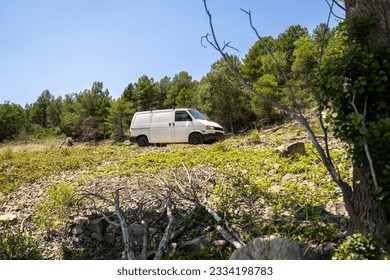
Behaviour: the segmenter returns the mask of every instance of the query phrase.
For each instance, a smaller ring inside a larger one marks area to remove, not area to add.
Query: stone
[[[130,140],[126,140],[122,143],[126,146],[130,146],[131,144]]]
[[[130,236],[133,241],[134,245],[142,245],[143,239],[144,230],[144,226],[140,224],[136,223],[133,223],[128,226],[128,231]]]
[[[305,146],[303,142],[297,142],[290,145],[282,145],[278,147],[274,150],[274,153],[278,153],[282,155],[283,156],[295,155],[296,154],[306,155],[306,153]]]
[[[85,226],[86,226],[89,220],[89,218],[84,216],[79,216],[74,218],[74,222],[76,225]]]
[[[99,218],[89,222],[86,228],[90,233],[91,231],[91,236],[96,239],[100,241],[102,241],[104,238],[104,234],[105,234],[108,223],[107,222],[104,218]]]
[[[208,239],[198,237],[189,241],[184,241],[179,243],[178,246],[180,249],[193,252],[198,252],[205,248],[209,245],[210,241],[211,240],[206,240]]]
[[[113,233],[108,233],[104,236],[104,240],[107,244],[114,245],[116,241],[116,235]]]
[[[65,140],[65,145],[68,147],[70,147],[74,145],[74,141],[73,141],[72,137],[67,137]]]
[[[17,222],[17,216],[14,214],[10,213],[6,213],[2,215],[0,215],[0,222],[8,222],[13,223]]]
[[[73,228],[72,233],[75,235],[79,235],[83,233],[85,228],[84,227],[80,225],[76,225],[74,229]]]
[[[296,241],[292,240],[279,236],[263,236],[255,239],[243,247],[234,251],[229,260],[297,260],[314,259],[318,259],[318,257],[312,250],[307,248]]]

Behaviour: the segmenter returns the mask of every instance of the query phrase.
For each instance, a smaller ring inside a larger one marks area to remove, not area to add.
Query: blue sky
[[[146,75],[158,81],[165,76],[172,77],[182,71],[186,71],[196,80],[200,80],[210,69],[211,64],[220,58],[212,48],[203,48],[199,39],[209,31],[207,16],[204,9],[202,0],[24,0],[0,0],[0,104],[6,101],[22,105],[34,102],[44,90],[49,90],[55,97],[91,88],[94,81],[102,82],[113,98],[118,98],[129,83],[135,83],[141,75]],[[329,9],[325,0],[208,0],[209,8],[213,15],[216,31],[219,39],[231,42],[232,46],[240,50],[239,56],[243,59],[256,40],[255,34],[250,30],[247,17],[239,8],[251,10],[255,25],[262,36],[271,36],[276,37],[291,25],[298,24],[312,31],[319,23],[326,22]],[[333,18],[331,25],[336,25],[337,21]]]

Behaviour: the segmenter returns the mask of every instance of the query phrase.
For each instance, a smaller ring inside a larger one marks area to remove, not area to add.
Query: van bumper
[[[225,139],[225,136],[226,135],[218,133],[220,134],[202,134],[203,138],[203,141],[206,142],[213,142]]]

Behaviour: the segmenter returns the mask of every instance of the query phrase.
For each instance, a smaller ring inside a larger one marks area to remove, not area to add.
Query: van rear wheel
[[[138,146],[143,147],[149,146],[149,144],[148,140],[146,136],[141,136],[137,138],[137,142]]]
[[[204,143],[202,135],[199,133],[195,133],[191,134],[191,135],[189,139],[189,142],[194,145],[202,144]]]

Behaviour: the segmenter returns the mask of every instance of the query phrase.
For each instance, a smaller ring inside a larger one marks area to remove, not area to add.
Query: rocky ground
[[[155,174],[148,175],[134,174],[130,176],[120,176],[104,175],[78,183],[81,177],[85,178],[87,171],[79,170],[50,176],[29,184],[22,185],[16,192],[6,195],[0,193],[0,232],[12,232],[16,235],[25,234],[38,239],[39,249],[44,259],[125,259],[129,257],[124,248],[134,251],[134,257],[151,259],[159,256],[159,249],[163,250],[165,258],[183,258],[179,252],[185,251],[190,258],[209,258],[201,253],[206,248],[213,258],[229,258],[233,251],[249,242],[246,238],[248,230],[227,223],[212,209],[210,189],[217,176],[224,176],[211,169],[199,171],[188,170],[184,166],[182,170],[159,177]],[[53,186],[53,182],[65,182],[76,185],[61,223],[48,229],[39,225],[38,220],[42,223],[44,219],[37,210],[36,202],[44,199],[46,190]],[[344,232],[348,216],[341,201],[328,203],[322,214],[321,222],[335,224]],[[233,207],[227,210],[230,216],[260,215],[273,216],[269,209],[263,209],[253,201],[236,201]],[[328,258],[345,236],[341,235],[337,240],[323,243],[314,239],[304,246],[316,253],[315,258]],[[284,143],[284,146],[275,147],[275,152],[287,153],[300,148],[301,144],[295,144],[305,138],[296,138]],[[261,149],[266,144],[260,136],[259,142],[240,142],[240,145],[251,145],[255,148]],[[129,238],[129,244],[126,244],[125,228]],[[270,192],[278,190],[276,185]],[[118,215],[118,204],[122,215]],[[331,143],[336,148],[339,143]],[[168,149],[154,147],[150,149]],[[116,163],[104,162],[109,165]],[[295,148],[289,148],[293,143]],[[309,221],[302,221],[303,225]]]

